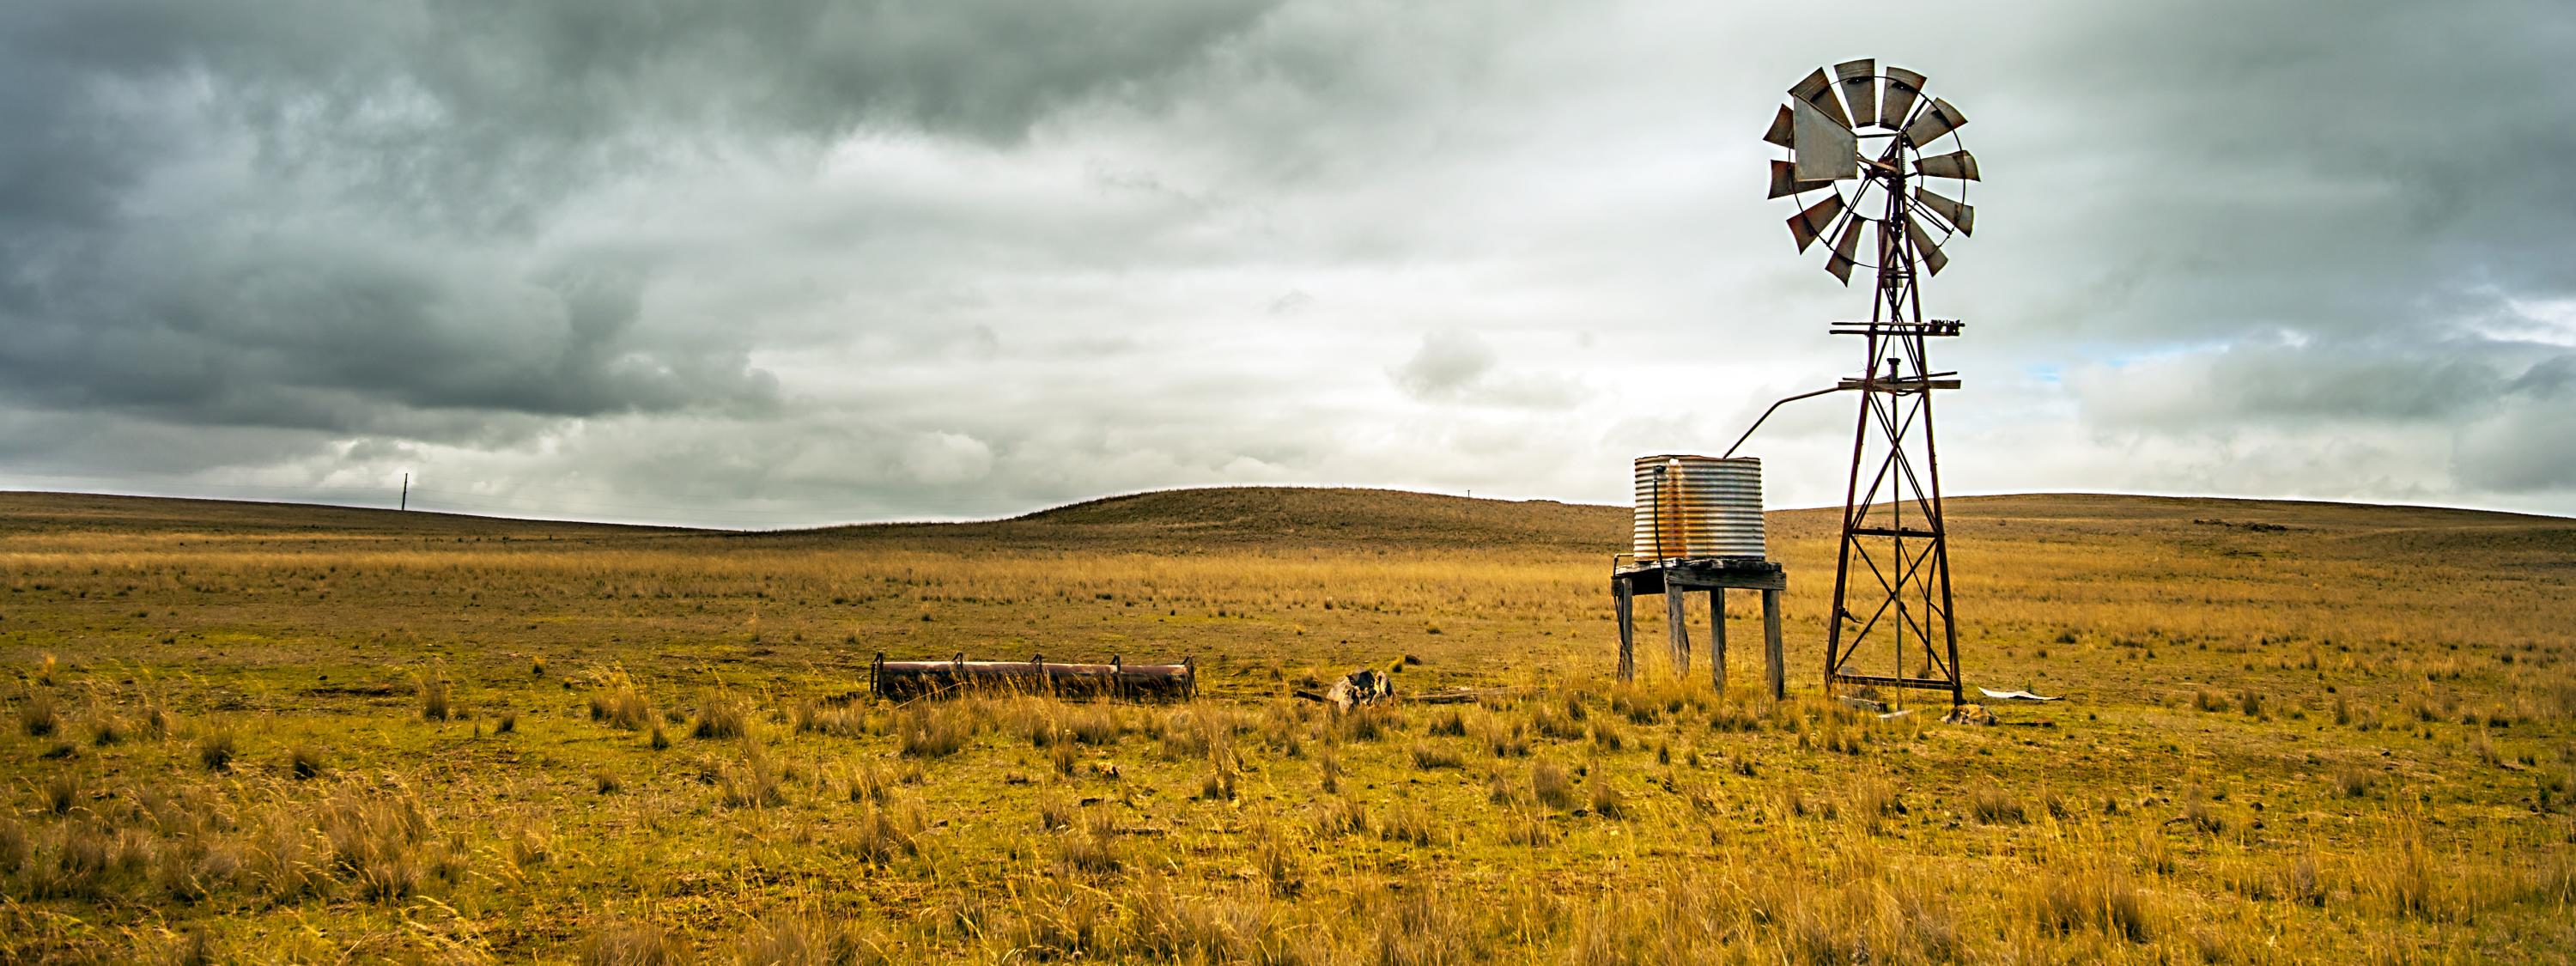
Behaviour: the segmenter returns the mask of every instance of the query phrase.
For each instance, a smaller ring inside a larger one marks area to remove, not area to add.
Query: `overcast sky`
[[[1768,401],[1856,369],[1858,345],[1824,330],[1868,305],[1792,247],[1759,138],[1786,87],[1814,68],[1858,56],[1915,69],[1970,117],[1979,231],[1925,287],[1926,309],[1969,325],[1934,353],[1968,380],[1942,407],[1943,476],[1954,493],[2083,490],[2429,502],[2576,514],[2576,8],[2557,2],[1711,4],[1699,2],[1004,2],[19,0],[0,12],[0,486],[388,504],[406,471],[419,508],[743,526],[1001,515],[1112,492],[1225,483],[1354,484],[1624,503],[1634,454],[1722,450]],[[1786,409],[1746,450],[1765,458],[1773,506],[1837,503],[1854,400],[1836,396]]]

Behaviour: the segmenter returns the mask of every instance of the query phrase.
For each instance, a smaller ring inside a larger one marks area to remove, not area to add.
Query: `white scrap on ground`
[[[1978,689],[1983,696],[1992,700],[2006,700],[2048,702],[2062,700],[2062,698],[2042,696],[2025,690],[2005,691],[1997,691],[1979,687]]]

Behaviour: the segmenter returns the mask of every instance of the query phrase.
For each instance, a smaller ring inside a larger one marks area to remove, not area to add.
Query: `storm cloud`
[[[1631,453],[1723,448],[1771,398],[1824,385],[1861,362],[1822,325],[1867,307],[1789,245],[1757,135],[1786,84],[1817,66],[1860,55],[1917,68],[1970,115],[1980,233],[1925,290],[1929,308],[1970,324],[1936,362],[1969,380],[1944,410],[1945,475],[1961,491],[2080,489],[2408,500],[2576,512],[2576,185],[2576,97],[2555,61],[2576,45],[2576,15],[2542,3],[2074,6],[2064,4],[1872,5],[1826,31],[1799,12],[1664,2],[770,3],[603,0],[540,4],[33,0],[0,11],[0,400],[0,485],[370,502],[413,473],[420,506],[750,526],[1005,513],[1112,491],[1218,483],[1359,483],[1618,502]],[[1777,502],[1819,504],[1837,495],[1844,403],[1818,401],[1774,419],[1756,439]]]

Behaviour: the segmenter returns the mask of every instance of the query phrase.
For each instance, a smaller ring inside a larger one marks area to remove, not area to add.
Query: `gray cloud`
[[[472,409],[571,417],[709,406],[760,411],[777,406],[775,378],[748,363],[759,321],[717,317],[650,319],[656,285],[674,270],[650,250],[560,240],[567,200],[621,180],[660,178],[698,165],[689,155],[717,149],[790,150],[866,130],[938,132],[996,143],[1018,142],[1050,110],[1088,98],[1132,96],[1260,15],[1260,4],[1094,5],[672,3],[343,5],[104,2],[27,4],[0,16],[11,76],[0,114],[18,132],[0,152],[0,235],[12,269],[0,286],[0,384],[23,403],[67,409],[122,409],[162,420],[358,432],[400,431],[415,410]]]
[[[2576,151],[2576,102],[2554,78],[2560,51],[2576,40],[2576,19],[2538,5],[2506,2],[2430,5],[2384,2],[2339,5],[2334,9],[2198,2],[2105,10],[2040,52],[2035,89],[2013,100],[2088,117],[2084,135],[2037,154],[2051,193],[2030,199],[2041,216],[2067,228],[2062,241],[2099,247],[2119,294],[2088,302],[2073,300],[2051,327],[2132,340],[2195,339],[2282,327],[2324,335],[2450,335],[2461,317],[2489,309],[2494,291],[2530,294],[2576,292],[2576,268],[2554,254],[2569,217],[2562,207],[2530,203],[2576,190],[2576,171],[2544,160]],[[2019,153],[2045,128],[2026,126],[1999,146]]]
[[[1410,358],[1387,372],[1396,386],[1413,399],[1426,402],[1460,402],[1477,405],[1557,409],[1569,408],[1585,395],[1580,386],[1565,378],[1551,374],[1501,371],[1499,354],[1474,333],[1444,328],[1428,334]]]
[[[2492,406],[2467,423],[2455,446],[2453,461],[2462,484],[2479,489],[2515,493],[2565,491],[2576,478],[2576,409],[2576,352],[2552,357],[2512,378]]]
[[[2576,474],[2576,353],[2563,348],[2475,341],[2336,346],[2250,341],[2210,350],[2180,353],[2082,372],[2077,393],[2086,424],[2096,435],[2134,446],[2147,441],[2193,441],[2229,462],[2276,469],[2262,475],[2333,489],[2358,485],[2387,498],[2439,499],[2445,490],[2516,494],[2565,490]],[[2428,446],[2427,432],[2449,439],[2448,447]],[[2388,473],[2417,478],[2397,484]]]
[[[573,417],[624,410],[661,411],[701,404],[761,408],[775,404],[775,381],[745,365],[742,348],[705,353],[690,345],[642,344],[633,338],[644,282],[634,270],[615,266],[549,269],[533,278],[477,257],[454,258],[352,237],[328,247],[311,240],[272,243],[203,239],[191,250],[154,242],[46,280],[76,293],[12,314],[13,341],[0,346],[0,376],[24,399],[60,408],[123,409],[172,421],[379,432],[421,410],[472,409]]]
[[[1419,349],[1406,362],[1389,371],[1397,386],[1416,398],[1429,399],[1453,398],[1490,373],[1497,364],[1497,357],[1491,348],[1472,334],[1453,330],[1441,330],[1425,336]]]
[[[2209,350],[2145,359],[2083,372],[2077,392],[2087,414],[2097,426],[2175,431],[2241,427],[2253,423],[2291,426],[2339,423],[2452,422],[2500,404],[2508,386],[2542,378],[2576,356],[2487,343],[2331,344],[2256,338]]]
[[[406,469],[458,507],[747,524],[998,513],[1110,491],[1229,481],[1363,483],[1619,501],[1634,451],[1722,448],[1769,399],[1825,384],[1860,361],[1820,329],[1866,304],[1789,248],[1755,137],[1786,83],[1818,65],[1870,53],[1922,70],[1972,117],[1981,233],[1927,289],[1927,307],[1971,324],[1935,363],[1967,372],[1970,389],[1944,405],[1945,477],[1964,490],[2091,488],[2432,500],[2576,511],[2567,399],[2576,335],[2575,191],[2576,102],[2556,80],[2576,17],[2512,2],[2297,7],[1863,4],[1843,31],[1813,32],[1803,11],[1673,3],[1400,5],[1325,0],[1201,3],[403,3],[42,1],[0,11],[0,449],[16,470],[230,495],[390,485]],[[1753,442],[1783,503],[1838,497],[1850,411],[1823,400],[1780,415]]]

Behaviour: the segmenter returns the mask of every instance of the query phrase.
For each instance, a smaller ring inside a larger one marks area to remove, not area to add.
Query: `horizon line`
[[[1474,497],[1470,493],[1408,488],[1397,486],[1330,483],[1215,483],[1140,489],[1113,492],[992,517],[919,518],[837,522],[771,527],[733,527],[556,516],[520,516],[433,509],[410,510],[366,504],[82,490],[29,489],[0,486],[0,493],[48,496],[78,496],[123,499],[225,503],[253,506],[306,507],[500,521],[735,534],[786,534],[867,527],[985,525],[1013,522],[1052,512],[1107,501],[1155,494],[1221,490],[1294,489],[1339,489],[1409,494],[1498,503],[1553,503],[1566,506],[1629,509],[1629,505],[1522,496]],[[2399,508],[2483,513],[2546,520],[2572,520],[2576,517],[2488,507],[2443,504],[2200,493],[2045,490],[1944,494],[1944,500],[2013,497],[2082,496]],[[1837,509],[1840,503],[1806,506],[1765,506],[1764,514]]]

